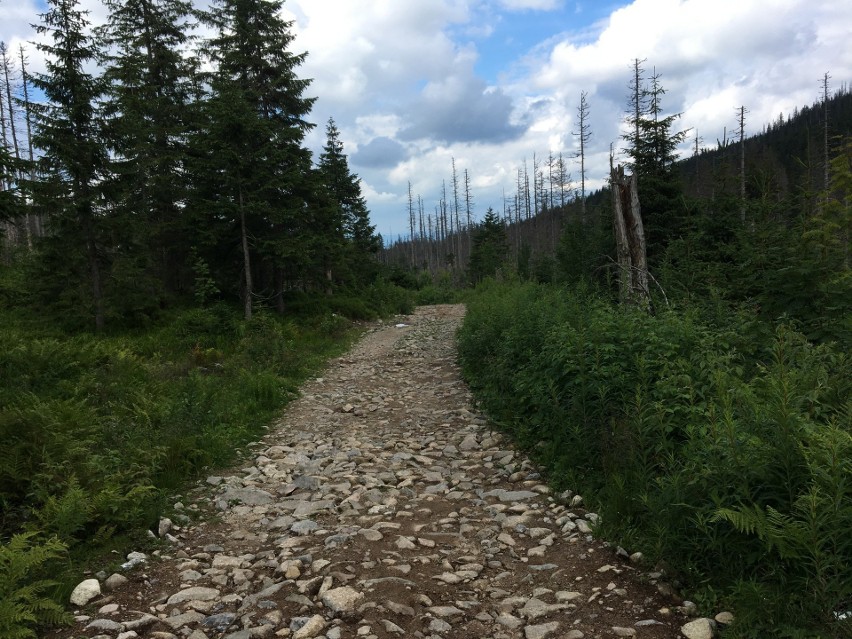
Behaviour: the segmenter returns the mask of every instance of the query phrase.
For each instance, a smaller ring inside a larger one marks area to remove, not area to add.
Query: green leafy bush
[[[633,309],[616,307],[586,292],[533,285],[502,286],[492,283],[481,288],[471,302],[460,335],[460,357],[465,376],[488,414],[540,458],[557,485],[587,492],[601,516],[601,532],[669,566],[694,589],[694,597],[705,602],[748,592],[751,583],[763,594],[759,611],[740,610],[743,633],[817,631],[839,637],[844,630],[833,613],[849,609],[852,599],[847,566],[851,564],[852,469],[850,465],[850,391],[852,367],[846,354],[813,344],[790,328],[780,327],[774,335],[759,326],[752,317],[731,312],[708,323],[694,313],[667,311],[653,317]]]
[[[50,591],[58,584],[44,577],[53,565],[65,555],[65,546],[54,538],[39,543],[33,534],[14,535],[8,543],[0,543],[0,639],[25,639],[37,637],[36,629],[46,626],[70,623],[70,615],[64,611],[63,607],[51,599]]]

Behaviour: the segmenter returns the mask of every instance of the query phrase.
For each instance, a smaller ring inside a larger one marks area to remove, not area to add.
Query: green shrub
[[[461,366],[476,396],[494,421],[537,455],[558,487],[584,491],[601,514],[601,532],[670,566],[705,601],[747,592],[751,583],[764,596],[759,615],[742,614],[748,632],[803,628],[839,637],[843,632],[833,612],[848,609],[852,600],[846,566],[852,565],[852,544],[849,540],[852,488],[849,447],[851,366],[847,356],[826,346],[815,346],[790,328],[780,327],[776,334],[754,327],[754,319],[732,312],[708,324],[693,312],[667,311],[653,317],[633,309],[616,307],[585,292],[529,284],[504,287],[492,282],[480,288],[472,300],[460,335]]]
[[[70,623],[71,617],[61,606],[50,598],[49,593],[58,584],[44,577],[53,565],[64,556],[66,548],[55,537],[39,543],[34,534],[14,535],[8,543],[0,543],[0,639],[25,639],[37,637],[36,629],[46,626]]]

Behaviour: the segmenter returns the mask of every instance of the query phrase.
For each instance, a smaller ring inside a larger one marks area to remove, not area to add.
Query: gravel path
[[[525,639],[600,637],[677,638],[690,610],[665,592],[665,585],[589,534],[596,516],[583,510],[580,496],[554,496],[531,463],[479,417],[457,368],[454,334],[465,312],[461,306],[430,306],[390,324],[373,327],[346,356],[332,361],[322,377],[305,384],[300,397],[255,447],[245,466],[224,477],[210,477],[178,504],[178,510],[207,512],[195,523],[161,523],[160,535],[170,540],[161,554],[100,581],[104,594],[78,609],[78,623],[65,637],[193,639],[290,637],[295,639],[360,637],[371,639],[403,637]]]

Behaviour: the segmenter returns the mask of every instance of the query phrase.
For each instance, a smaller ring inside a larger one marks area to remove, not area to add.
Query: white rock
[[[72,592],[70,598],[71,603],[78,606],[83,606],[90,602],[101,594],[100,584],[97,579],[87,579],[77,585]]]
[[[557,631],[559,626],[559,622],[554,621],[546,623],[534,625],[529,625],[525,627],[524,631],[526,639],[544,639]]]
[[[356,607],[364,597],[363,593],[359,592],[348,586],[344,586],[328,590],[323,594],[321,599],[323,604],[336,615],[350,613],[354,611]]]
[[[174,594],[168,599],[167,604],[172,605],[194,600],[201,601],[211,601],[219,598],[220,590],[207,587],[190,587]]]
[[[714,618],[718,624],[729,625],[733,623],[734,617],[733,613],[728,611],[718,613]]]
[[[681,633],[688,639],[713,639],[715,635],[716,624],[714,620],[706,618],[699,618],[686,624],[681,627]]]
[[[112,591],[120,587],[125,584],[129,581],[125,576],[115,573],[109,576],[104,583],[104,588],[108,591]]]
[[[293,639],[312,639],[319,636],[325,629],[327,627],[327,623],[321,615],[314,615],[297,631],[292,636]]]
[[[158,536],[162,538],[172,529],[173,523],[169,518],[161,518],[158,525]]]

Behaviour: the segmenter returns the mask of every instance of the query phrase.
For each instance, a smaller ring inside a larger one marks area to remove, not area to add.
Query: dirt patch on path
[[[661,594],[652,577],[589,534],[595,516],[551,493],[534,466],[476,412],[457,368],[455,334],[465,312],[461,305],[419,307],[414,314],[371,327],[347,355],[332,361],[322,376],[308,382],[243,467],[208,479],[182,501],[216,513],[216,517],[168,531],[172,541],[168,550],[118,577],[108,596],[88,605],[67,637],[191,639],[290,637],[297,639],[359,637],[378,639],[404,637],[526,639],[601,637],[675,638],[686,619],[675,607],[678,602]]]

